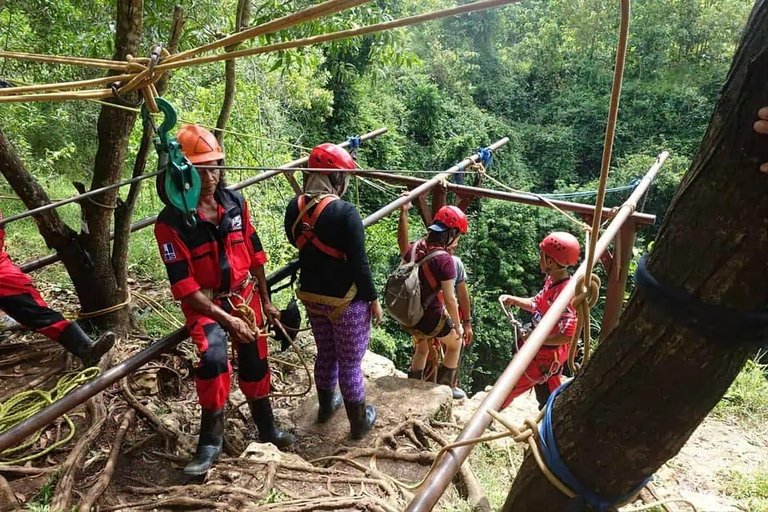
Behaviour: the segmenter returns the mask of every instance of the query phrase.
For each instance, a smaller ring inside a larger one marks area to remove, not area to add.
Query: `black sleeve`
[[[345,253],[352,272],[353,280],[357,287],[358,291],[358,295],[361,299],[371,302],[377,299],[378,297],[369,264],[365,248],[365,230],[358,212],[353,206],[349,205],[345,217],[347,226],[345,232],[346,236]]]
[[[286,236],[290,244],[296,247],[296,244],[292,230],[293,223],[294,223],[299,212],[298,209],[298,203],[297,198],[293,198],[289,203],[286,210],[284,221],[284,228]]]

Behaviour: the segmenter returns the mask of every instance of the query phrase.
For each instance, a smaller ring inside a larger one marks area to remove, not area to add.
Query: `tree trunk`
[[[131,185],[125,201],[120,201],[115,212],[115,234],[112,252],[112,266],[119,289],[127,289],[127,265],[130,243],[130,228],[134,208],[144,181],[138,181]],[[137,177],[144,174],[150,149],[153,149],[151,128],[144,124],[141,143],[134,164],[132,177]],[[184,23],[183,18],[183,8],[177,5],[174,10],[170,36],[167,48],[171,54],[176,52],[181,36]],[[169,77],[166,73],[156,84],[158,94],[162,96],[167,89]]]
[[[673,320],[635,293],[620,321],[576,380],[558,397],[553,410],[553,428],[562,460],[583,485],[602,494],[619,496],[629,492],[676,454],[727,390],[751,352],[748,348],[730,347],[707,340]],[[700,151],[677,191],[658,236],[648,265],[650,273],[662,284],[687,291],[704,302],[745,311],[765,311],[768,298],[765,257],[768,252],[768,197],[765,193],[767,177],[758,171],[759,164],[768,160],[768,138],[752,131],[757,111],[768,102],[768,0],[759,0],[755,5]],[[564,510],[569,500],[549,483],[531,456],[527,456],[511,489],[503,510]]]
[[[225,87],[223,103],[216,124],[215,135],[220,144],[223,144],[224,132],[222,131],[226,128],[234,102],[236,91],[236,61],[233,59],[225,61]],[[251,11],[252,5],[251,0],[238,0],[236,15],[235,31],[239,32],[247,28],[250,22]],[[235,50],[239,45],[225,47],[225,51],[230,52]]]
[[[110,231],[113,214],[113,209],[99,205],[115,206],[119,191],[114,189],[97,196],[93,201],[82,202],[87,233],[81,233],[81,242],[91,255],[93,268],[84,273],[70,274],[85,312],[93,312],[125,300],[128,289],[119,286],[112,264],[110,240]],[[136,119],[136,112],[105,106],[101,110],[97,124],[98,142],[91,190],[117,182],[121,178],[128,141]],[[130,55],[138,56],[142,31],[142,18],[143,0],[120,0],[117,6],[117,27],[114,60],[124,60]],[[93,322],[101,327],[127,325],[128,307],[113,313],[96,317]],[[129,93],[129,100],[139,98],[137,93]]]

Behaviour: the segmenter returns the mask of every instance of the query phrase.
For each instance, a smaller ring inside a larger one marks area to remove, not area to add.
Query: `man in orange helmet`
[[[222,451],[224,426],[224,407],[229,394],[231,368],[228,357],[227,336],[231,339],[239,361],[238,383],[248,402],[261,442],[270,442],[283,449],[295,441],[292,435],[277,428],[268,394],[271,390],[266,335],[256,330],[235,312],[238,305],[245,304],[253,310],[258,328],[279,318],[281,313],[270,302],[264,268],[267,258],[258,235],[251,223],[248,205],[242,195],[223,186],[220,167],[225,156],[213,134],[197,125],[184,125],[177,134],[183,153],[196,167],[201,179],[201,190],[197,208],[197,225],[191,228],[184,223],[182,212],[171,206],[166,206],[160,214],[155,229],[155,234],[162,258],[165,264],[174,298],[180,301],[190,335],[201,357],[195,373],[195,382],[202,411],[199,441],[195,456],[185,468],[185,474],[202,475],[208,471]]]
[[[550,394],[561,384],[561,372],[567,361],[571,340],[577,328],[577,316],[570,303],[552,331],[518,383],[502,405],[502,409],[508,406],[513,399],[534,388],[540,408],[544,407]],[[536,326],[569,281],[568,267],[578,263],[580,248],[578,240],[571,233],[561,232],[552,232],[540,244],[539,268],[547,276],[542,290],[534,297],[524,298],[502,294],[501,300],[507,306],[516,306],[532,313],[532,325]]]

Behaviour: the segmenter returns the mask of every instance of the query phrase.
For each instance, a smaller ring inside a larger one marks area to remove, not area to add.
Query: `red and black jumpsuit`
[[[0,308],[22,325],[48,337],[55,341],[59,341],[61,334],[71,324],[60,313],[50,309],[32,283],[30,277],[11,261],[10,257],[4,250],[5,230],[0,226]]]
[[[155,229],[155,236],[166,268],[174,298],[179,301],[199,290],[203,290],[213,302],[229,313],[236,306],[251,297],[249,305],[255,312],[257,325],[264,326],[261,301],[256,284],[249,280],[249,272],[259,270],[267,261],[261,242],[250,221],[248,206],[241,194],[220,186],[215,195],[218,204],[219,222],[217,226],[198,215],[196,227],[190,228],[185,225],[179,211],[169,206],[160,213]],[[228,359],[227,331],[214,320],[201,314],[182,301],[181,306],[190,335],[197,347],[200,358],[196,371],[195,380],[200,404],[204,409],[217,410],[223,407],[229,395],[231,366]],[[232,342],[239,361],[238,383],[247,399],[266,397],[270,391],[270,374],[267,359],[267,339],[261,336],[255,343]],[[238,294],[227,299],[216,297],[231,292]]]

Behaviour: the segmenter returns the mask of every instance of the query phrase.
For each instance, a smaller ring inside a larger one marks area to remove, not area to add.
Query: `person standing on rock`
[[[406,327],[401,321],[401,327],[414,337],[415,351],[408,378],[422,379],[432,339],[436,338],[445,348],[443,363],[438,367],[436,382],[454,388],[458,372],[458,366],[464,332],[461,321],[454,288],[456,277],[456,266],[450,252],[458,243],[459,238],[468,231],[468,222],[464,213],[458,207],[446,206],[438,211],[433,222],[428,228],[427,236],[410,244],[400,244],[403,263],[400,268],[407,268],[409,263],[417,264],[422,316],[412,327]],[[411,297],[415,300],[416,294]],[[388,299],[394,295],[388,295]],[[402,293],[398,292],[395,297]]]
[[[473,334],[471,312],[471,302],[467,285],[467,274],[462,260],[454,253],[458,245],[458,238],[446,249],[453,259],[455,270],[454,287],[458,300],[459,316],[464,330],[463,341],[463,347],[469,346],[473,339]],[[414,336],[414,345],[416,349],[413,358],[413,362],[409,374],[409,378],[421,380],[423,378],[424,368],[414,370],[414,364],[419,365],[422,359],[426,359],[429,354],[429,349],[433,342],[434,338],[429,339],[424,342]],[[401,206],[397,232],[399,249],[402,255],[406,254],[410,245],[408,238],[408,212],[412,205],[408,202]],[[451,211],[457,215],[464,215],[457,206],[444,206],[438,211],[436,218],[443,218]],[[453,399],[460,399],[466,398],[466,393],[457,386],[457,381],[453,382]]]
[[[201,188],[194,228],[186,225],[181,212],[168,204],[162,211],[155,227],[155,235],[162,259],[165,264],[174,298],[180,300],[186,326],[198,350],[200,361],[195,371],[195,382],[202,411],[200,432],[196,454],[183,471],[190,475],[203,475],[209,470],[222,451],[225,421],[224,409],[231,387],[227,340],[228,335],[239,360],[238,383],[248,402],[261,442],[284,448],[294,443],[294,436],[277,428],[269,396],[271,388],[266,336],[261,327],[280,319],[280,314],[269,298],[264,268],[267,258],[258,235],[251,223],[248,205],[241,194],[224,187],[221,177],[224,154],[213,134],[197,125],[185,125],[176,133],[184,154],[191,163],[200,165]],[[253,312],[253,321],[240,314],[237,307],[247,305]]]
[[[544,408],[551,393],[561,385],[561,373],[567,361],[571,341],[576,331],[578,319],[573,307],[569,304],[559,320],[515,387],[502,405],[502,409],[507,407],[516,397],[534,388],[540,409]],[[500,300],[507,306],[516,306],[532,313],[532,323],[534,328],[549,309],[570,279],[567,268],[578,263],[580,246],[576,237],[566,232],[551,232],[540,244],[539,268],[547,276],[542,290],[535,297],[525,298],[508,295],[501,295]]]
[[[317,348],[314,377],[317,387],[319,405],[317,422],[327,422],[344,401],[353,439],[361,439],[368,433],[377,416],[375,406],[366,404],[362,362],[369,343],[372,318],[376,325],[381,321],[382,311],[371,273],[365,248],[365,231],[359,214],[353,205],[340,199],[347,190],[351,170],[355,168],[354,158],[345,150],[333,144],[325,143],[314,148],[309,157],[309,168],[323,171],[305,173],[304,193],[291,200],[286,211],[284,225],[288,241],[299,250],[300,289],[297,294],[307,310]],[[335,390],[338,382],[341,394]]]
[[[4,310],[6,314],[20,324],[49,338],[61,345],[69,352],[80,359],[86,367],[97,364],[101,358],[114,345],[115,335],[111,332],[106,332],[94,341],[86,334],[78,324],[65,319],[61,313],[50,308],[34,286],[29,276],[14,264],[5,250],[5,228],[0,224],[0,310]]]

